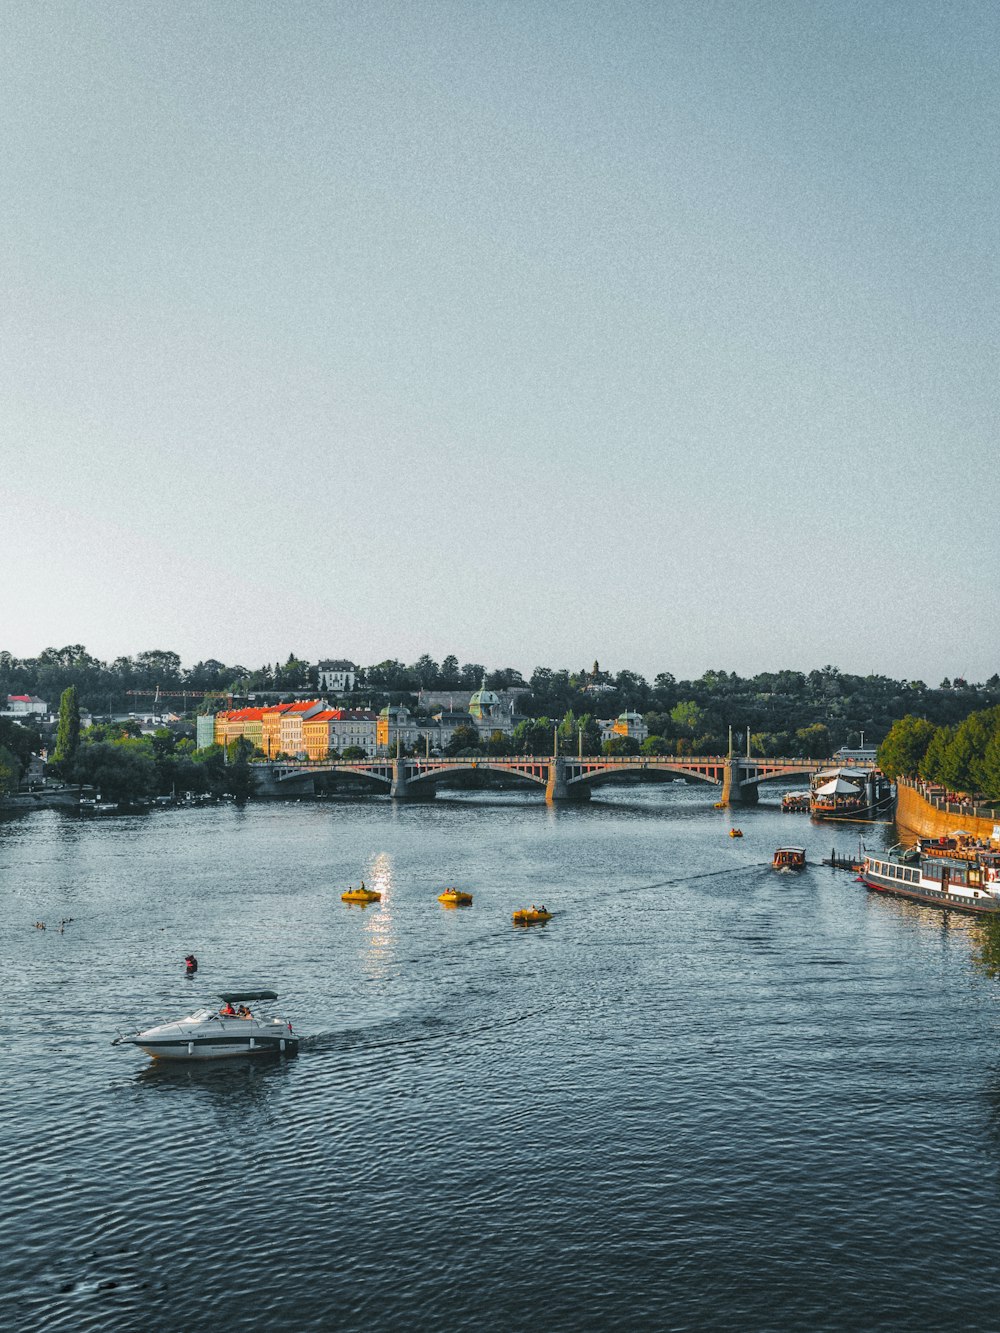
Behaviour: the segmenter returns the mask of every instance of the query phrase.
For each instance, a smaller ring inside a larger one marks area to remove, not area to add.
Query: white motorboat
[[[269,990],[220,992],[221,1008],[204,1007],[183,1018],[138,1031],[119,1034],[111,1044],[133,1044],[157,1059],[196,1060],[267,1054],[297,1054],[299,1043],[288,1020],[269,1013],[262,1014],[249,1009],[249,1004],[267,1004],[277,1000],[277,994]]]

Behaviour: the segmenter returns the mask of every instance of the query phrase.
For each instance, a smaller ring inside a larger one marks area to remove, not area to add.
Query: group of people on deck
[[[230,1000],[226,1000],[218,1012],[225,1017],[237,1017],[243,1019],[251,1019],[253,1016],[251,1012],[245,1005],[241,1004],[234,1008]]]

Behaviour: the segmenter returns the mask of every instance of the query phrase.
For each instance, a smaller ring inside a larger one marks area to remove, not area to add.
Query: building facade
[[[377,718],[375,713],[362,710],[324,709],[303,720],[302,727],[303,745],[308,758],[312,760],[325,760],[333,753],[341,754],[349,748],[362,749],[367,757],[375,756],[377,746]]]
[[[390,757],[399,748],[407,749],[417,744],[421,737],[420,724],[404,705],[389,705],[381,710],[377,719],[377,754]]]
[[[355,664],[345,659],[322,660],[318,664],[318,689],[325,694],[337,696],[354,692],[357,668]]]
[[[635,712],[625,711],[616,718],[600,722],[602,743],[611,740],[618,736],[634,739],[640,744],[648,738],[649,731],[641,715]]]
[[[43,716],[49,712],[47,701],[35,696],[27,695],[6,695],[6,713],[13,716]]]

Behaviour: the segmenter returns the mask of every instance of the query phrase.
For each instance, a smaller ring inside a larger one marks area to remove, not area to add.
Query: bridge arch
[[[435,784],[443,780],[483,772],[495,772],[533,786],[545,787],[547,779],[547,765],[531,764],[519,764],[515,761],[492,760],[485,758],[431,769],[418,769],[414,772],[408,772],[406,782],[407,790]]]
[[[688,782],[696,782],[719,786],[722,780],[722,772],[709,769],[705,771],[686,767],[682,763],[670,764],[636,758],[634,762],[617,762],[613,765],[590,765],[582,771],[568,774],[566,781],[568,787],[595,786],[612,783],[620,775],[640,775],[644,780],[659,783],[681,780]]]
[[[568,788],[592,788],[604,785],[614,785],[618,778],[631,778],[638,774],[645,782],[660,785],[681,780],[692,780],[717,784],[713,778],[702,774],[693,774],[660,766],[654,769],[638,762],[634,764],[621,764],[605,768],[592,768],[574,775],[567,775],[566,782]]]
[[[811,779],[817,771],[818,765],[815,762],[801,766],[768,771],[760,771],[757,776],[746,781],[751,780],[756,783],[762,783],[800,777]]]

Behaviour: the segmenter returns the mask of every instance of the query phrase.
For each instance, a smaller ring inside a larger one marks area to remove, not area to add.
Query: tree
[[[443,660],[440,667],[438,680],[440,689],[458,689],[461,683],[459,663],[456,656],[449,654]]]
[[[362,747],[356,746],[349,746],[344,749],[341,756],[343,760],[348,761],[364,760],[368,757],[367,753]]]
[[[470,725],[463,725],[456,728],[445,748],[445,753],[450,756],[455,756],[466,750],[479,748],[479,734],[477,729]]]
[[[879,766],[886,775],[893,779],[900,775],[914,777],[918,774],[922,762],[936,729],[928,720],[909,714],[895,722],[879,748],[877,757]]]
[[[559,748],[561,753],[574,753],[578,747],[577,728],[577,722],[573,710],[569,708],[564,715],[558,729]]]
[[[607,756],[624,755],[630,756],[639,754],[640,746],[635,737],[616,735],[603,742],[602,753]]]
[[[438,680],[440,672],[437,663],[426,653],[421,655],[415,663],[407,669],[421,689],[426,690],[433,689]]]
[[[830,756],[832,747],[828,728],[823,723],[817,723],[810,726],[798,729],[795,734],[795,741],[800,753],[805,757],[815,759],[823,759]]]
[[[511,748],[515,754],[546,755],[551,753],[553,741],[553,728],[549,717],[525,719],[515,726],[511,739]]]
[[[944,782],[943,771],[946,755],[953,733],[953,729],[949,727],[938,727],[931,738],[919,766],[919,773],[922,778],[934,782]]]
[[[704,726],[705,712],[694,700],[687,700],[677,703],[670,713],[671,719],[677,729],[690,735]]]
[[[16,791],[20,780],[21,766],[16,756],[6,746],[0,745],[0,796]]]
[[[138,672],[145,683],[173,686],[180,683],[180,656],[174,652],[165,650],[147,650],[138,654],[135,661]]]
[[[0,744],[10,751],[18,759],[21,771],[27,767],[32,755],[37,753],[41,747],[41,735],[35,727],[26,726],[10,718],[0,717]]]
[[[245,737],[239,736],[227,747],[229,762],[225,774],[225,790],[239,800],[245,800],[254,794],[256,787],[256,777],[250,765],[250,760],[255,752],[255,746]]]
[[[583,754],[588,755],[596,755],[600,749],[602,732],[600,724],[594,716],[589,712],[582,715],[578,721],[578,725],[583,731]]]
[[[148,742],[144,739],[127,739],[115,742],[102,741],[80,746],[71,769],[73,780],[78,783],[92,785],[108,800],[138,800],[152,795],[156,785],[156,766]]]
[[[71,765],[76,755],[80,737],[80,712],[76,687],[71,685],[61,695],[56,749],[54,759],[56,763],[65,767]]]

